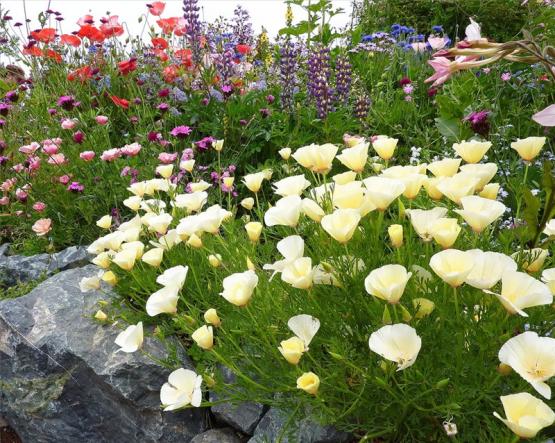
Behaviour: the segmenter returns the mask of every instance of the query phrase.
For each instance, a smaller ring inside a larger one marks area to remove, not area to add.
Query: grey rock
[[[222,429],[216,429],[210,430],[198,435],[192,439],[190,443],[241,443],[241,440],[233,430],[228,428]]]
[[[234,404],[227,402],[212,406],[211,410],[216,419],[246,434],[252,435],[253,431],[265,412],[265,408],[262,404],[254,402],[242,402],[238,404]],[[228,384],[232,384],[236,382],[236,377],[229,368],[221,367],[223,377],[223,381]],[[218,394],[211,392],[209,398],[210,402],[215,402],[219,400]]]
[[[42,276],[49,276],[56,272],[74,268],[84,266],[89,262],[90,256],[87,252],[85,247],[72,246],[57,253],[51,254],[44,253],[32,256],[24,256],[18,255],[6,256],[0,255],[0,285],[7,286],[13,286],[20,282],[25,282],[39,279]]]
[[[78,289],[81,278],[97,274],[98,268],[90,265],[83,268],[68,270],[55,275],[39,285],[27,295],[16,299],[0,302],[0,412],[25,442],[42,443],[105,442],[187,442],[206,429],[206,412],[202,409],[188,409],[184,411],[163,413],[160,408],[159,390],[171,372],[140,352],[129,354],[116,351],[114,340],[121,329],[93,321],[90,316],[96,311],[98,301],[112,298],[114,293],[95,291],[83,293]],[[146,351],[157,359],[167,358],[166,350],[158,341],[147,337],[143,346]],[[190,362],[182,357],[182,367],[191,368]]]
[[[5,243],[1,245],[0,246],[0,257],[7,255],[10,245],[10,243]]]
[[[345,443],[351,440],[351,436],[349,434],[339,431],[332,426],[322,426],[307,418],[297,420],[288,412],[275,408],[270,408],[261,420],[256,428],[253,436],[247,443],[272,443],[276,442],[285,443]]]
[[[0,415],[0,428],[5,427],[9,426],[8,425],[7,421],[2,417]]]

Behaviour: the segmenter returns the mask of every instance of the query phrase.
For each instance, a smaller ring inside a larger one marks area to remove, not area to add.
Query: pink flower
[[[70,130],[74,128],[76,126],[77,122],[77,120],[75,119],[63,119],[61,123],[62,130],[63,129]]]
[[[30,171],[32,171],[40,169],[40,167],[41,159],[38,157],[29,157],[28,161],[29,165],[28,167]]]
[[[15,193],[17,199],[21,202],[25,203],[28,197],[28,193],[24,190],[20,188],[18,188]]]
[[[414,88],[411,83],[407,85],[406,84],[403,88],[404,93],[408,95],[412,94],[413,90],[414,92]]]
[[[177,158],[178,154],[176,153],[167,153],[163,152],[165,153],[160,153],[158,157],[159,161],[164,164],[169,164],[174,162]]]
[[[67,159],[66,159],[64,154],[63,153],[59,153],[52,155],[48,160],[48,164],[62,165],[66,163],[67,163]]]
[[[428,37],[428,42],[433,50],[438,50],[443,49],[446,45],[448,40],[443,37],[433,36]]]
[[[532,118],[535,122],[545,127],[551,127],[555,126],[555,103],[549,106],[533,115]]]
[[[506,82],[510,80],[512,76],[510,72],[503,72],[501,76],[501,80]]]
[[[96,116],[95,119],[96,123],[100,125],[104,125],[108,123],[109,118],[108,117],[103,115],[98,115],[100,116]]]
[[[417,43],[412,43],[411,46],[414,51],[418,53],[422,53],[426,52],[427,48],[427,44],[422,42],[415,42]]]
[[[7,192],[11,190],[15,184],[16,184],[17,180],[16,178],[12,178],[4,181],[0,186],[0,190]]]
[[[51,143],[53,144],[45,144],[43,147],[43,152],[50,156],[55,154],[58,153],[59,147],[55,144]]]
[[[21,173],[25,168],[23,164],[20,163],[15,165],[12,168],[13,171],[17,173]]]
[[[452,75],[458,71],[480,66],[480,62],[475,62],[478,56],[461,56],[452,61],[445,57],[436,57],[428,61],[428,63],[435,71],[434,75],[425,80],[425,84],[433,81],[432,87],[436,87],[446,82],[450,77]]]
[[[51,230],[52,220],[49,218],[43,218],[45,219],[40,219],[36,221],[32,227],[32,229],[37,235],[38,236],[43,236],[47,234]]]
[[[32,142],[31,144],[22,146],[19,148],[19,152],[28,155],[35,153],[40,147],[40,144],[36,142]]]
[[[40,201],[34,203],[32,207],[35,211],[40,212],[44,211],[45,207],[46,209],[46,204]]]
[[[5,197],[0,198],[0,206],[5,206],[9,205],[10,202],[8,197],[7,196],[3,196]]]
[[[134,142],[136,143],[128,144],[121,148],[121,152],[123,155],[132,156],[136,156],[141,150],[142,146],[138,143]]]
[[[58,179],[61,184],[65,185],[69,183],[70,179],[71,179],[69,175],[62,175],[64,176],[60,176],[59,179]]]
[[[96,155],[94,151],[83,151],[85,152],[81,152],[80,155],[79,155],[82,160],[87,161],[87,162],[92,160],[95,156]]]
[[[121,150],[118,148],[114,148],[107,150],[102,153],[100,158],[104,161],[111,161],[115,160],[121,156]]]

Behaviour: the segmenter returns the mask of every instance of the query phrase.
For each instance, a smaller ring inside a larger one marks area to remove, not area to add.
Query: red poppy
[[[82,44],[80,38],[74,35],[68,34],[63,34],[60,39],[63,44],[65,44],[70,45],[74,47],[78,47]]]
[[[157,20],[157,22],[158,26],[162,29],[162,33],[167,34],[171,34],[176,26],[178,21],[178,17],[173,17],[169,18],[165,18]]]
[[[94,19],[92,15],[88,14],[87,14],[83,16],[77,21],[77,23],[78,25],[82,27],[82,26],[91,25],[94,23]]]
[[[127,75],[131,72],[135,70],[137,67],[137,59],[135,58],[131,58],[131,59],[124,61],[118,63],[118,68],[121,74],[123,75]]]
[[[119,18],[117,15],[107,17],[102,19],[102,24],[100,27],[100,29],[104,34],[107,37],[121,36],[124,33],[123,26],[118,22]]]
[[[162,50],[155,50],[154,52],[157,57],[162,61],[168,61],[169,59],[169,55],[165,52]]]
[[[192,51],[189,49],[181,49],[176,51],[175,50],[174,56],[181,61],[181,64],[186,66],[187,67],[193,66],[192,65]]]
[[[171,83],[179,76],[178,67],[174,65],[171,65],[164,68],[162,74],[164,79],[166,83]]]
[[[40,48],[35,45],[30,45],[26,47],[22,51],[24,55],[38,56],[42,56],[43,54]]]
[[[236,49],[240,54],[245,55],[249,53],[251,49],[249,45],[243,44],[238,44],[237,46],[236,44]]]
[[[47,49],[44,54],[45,56],[54,60],[59,63],[62,61],[62,58],[60,54],[52,49]]]
[[[157,1],[150,4],[147,4],[150,14],[151,14],[155,16],[160,16],[163,12],[165,8],[165,3],[160,1]]]
[[[159,49],[164,50],[162,49],[167,49],[169,45],[167,41],[163,38],[159,37],[155,37],[157,38],[152,38],[152,44],[155,49]]]
[[[88,38],[92,42],[104,42],[105,36],[103,32],[97,28],[90,25],[86,25],[81,27],[77,34],[80,38]]]
[[[55,29],[53,28],[43,28],[43,29],[36,31],[32,31],[31,33],[31,37],[36,40],[45,43],[49,43],[54,40],[56,33]]]
[[[112,101],[115,105],[124,109],[128,109],[129,107],[129,101],[125,99],[117,97],[118,96],[112,95],[110,97]]]
[[[89,66],[86,66],[79,68],[71,72],[67,75],[67,79],[70,81],[78,80],[83,83],[89,79],[93,77],[92,68]]]

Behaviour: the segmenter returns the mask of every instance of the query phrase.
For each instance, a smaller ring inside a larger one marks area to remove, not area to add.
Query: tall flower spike
[[[201,23],[199,19],[199,11],[198,0],[183,0],[183,6],[184,18],[186,21],[186,32],[192,52],[194,62],[198,64],[201,60],[200,47],[201,27]]]

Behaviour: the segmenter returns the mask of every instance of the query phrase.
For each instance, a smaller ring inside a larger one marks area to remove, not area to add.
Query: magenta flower
[[[169,133],[173,136],[177,138],[184,138],[189,135],[192,131],[190,127],[188,126],[183,125],[181,126],[177,126]]]
[[[85,138],[85,134],[81,131],[76,131],[73,135],[72,137],[75,143],[81,144],[84,140]]]
[[[80,193],[84,191],[84,185],[83,185],[78,182],[73,182],[68,186],[67,190],[71,192],[78,193]]]
[[[58,179],[61,184],[66,185],[70,180],[70,176],[68,175],[62,175],[64,176],[60,176],[59,179]]]
[[[174,162],[177,158],[178,154],[176,153],[168,153],[164,152],[159,154],[158,159],[161,163],[166,164],[170,164]]]
[[[34,203],[32,207],[35,211],[40,212],[44,211],[46,207],[46,204],[40,201],[39,201],[35,203]]]

